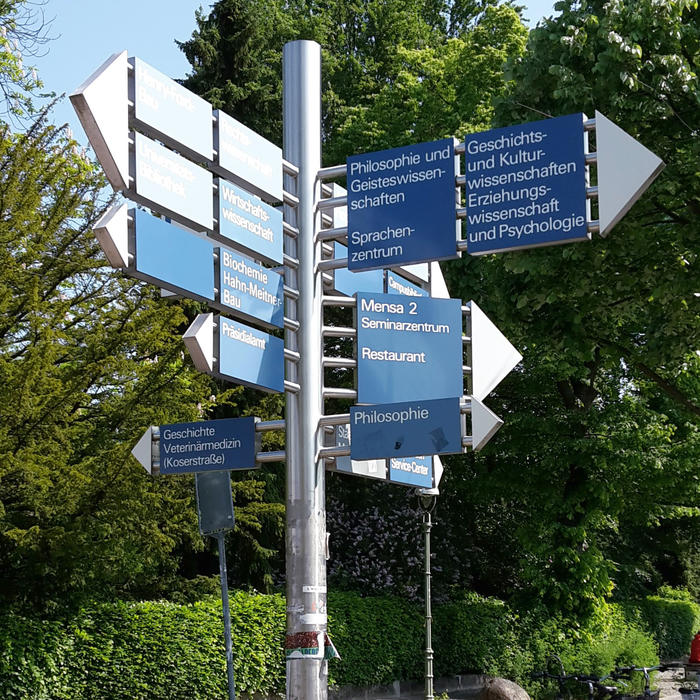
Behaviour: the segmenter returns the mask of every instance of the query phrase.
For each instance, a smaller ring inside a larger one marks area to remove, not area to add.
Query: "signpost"
[[[469,135],[461,145],[452,138],[348,157],[346,165],[321,169],[320,48],[315,42],[299,41],[285,45],[283,62],[284,160],[281,149],[137,58],[128,59],[125,51],[110,58],[70,97],[112,188],[171,221],[120,205],[107,212],[95,231],[111,265],[169,292],[202,301],[225,315],[199,314],[183,338],[197,368],[219,378],[267,391],[286,392],[286,451],[268,455],[287,462],[287,698],[319,700],[326,697],[325,655],[334,653],[327,640],[324,461],[334,460],[337,470],[416,487],[424,497],[426,545],[426,698],[432,698],[432,654],[430,632],[430,516],[442,470],[438,454],[481,449],[503,423],[481,402],[522,358],[474,302],[450,299],[436,260],[458,257],[463,250],[476,255],[589,239],[595,230],[606,236],[663,167],[662,161],[596,111],[595,122],[577,114]],[[233,523],[229,470],[255,468],[259,460],[256,419],[242,418],[149,427],[133,451],[149,473],[196,473],[201,532],[218,535],[223,604],[227,597],[223,534]],[[355,329],[323,326],[324,307],[355,306]],[[323,337],[355,338],[355,358],[323,357]],[[324,386],[324,368],[355,370],[356,390]],[[321,198],[321,181],[347,175],[348,193],[334,186],[332,198]],[[348,414],[325,415],[328,397],[353,401]],[[230,698],[234,697],[230,625],[224,609]],[[218,521],[201,504],[218,499],[226,512]],[[595,129],[598,154],[587,153],[588,133]],[[283,170],[296,184],[294,196],[283,190]],[[333,230],[321,230],[322,221],[334,207]],[[597,188],[590,187],[588,170],[597,162]],[[598,221],[591,220],[590,199],[598,197]],[[335,429],[335,445],[324,446],[324,433]],[[285,328],[285,340],[266,331]],[[460,176],[460,153],[464,153],[466,172]],[[466,238],[462,239],[460,219],[466,218]],[[284,202],[284,223],[281,211],[269,204]],[[324,285],[342,296],[325,296]],[[471,390],[464,395],[465,373]]]
[[[270,392],[284,392],[284,343],[282,339],[225,317],[209,313],[198,315],[184,335],[183,339],[197,369],[203,372],[250,387]]]
[[[357,460],[387,457],[411,457],[415,455],[460,453],[462,449],[459,398],[365,406],[354,406],[350,408],[351,443],[351,458]]]
[[[458,235],[455,216],[457,203],[455,188],[456,160],[454,150],[454,138],[355,156],[347,158],[348,194],[348,269],[355,271],[457,257],[456,242]]]
[[[138,209],[127,210],[127,204],[122,204],[109,211],[95,227],[95,232],[110,263],[130,276],[156,285],[170,292],[205,302],[213,308],[271,329],[284,327],[283,276],[228,247],[218,246],[210,238],[188,230]]]
[[[465,160],[467,227],[467,249],[470,255],[590,239],[587,223],[589,219],[586,192],[588,180],[585,158],[587,135],[584,129],[585,116],[581,113],[468,135],[465,139]]]
[[[260,448],[260,434],[256,433],[255,424],[258,419],[251,417],[243,417],[163,425],[147,428],[131,453],[149,474],[174,474],[251,469],[257,469],[256,455]]]
[[[457,397],[462,395],[462,314],[459,300],[434,299],[425,297],[404,298],[393,295],[357,293],[356,323],[357,327],[357,379],[358,402],[370,404]]]

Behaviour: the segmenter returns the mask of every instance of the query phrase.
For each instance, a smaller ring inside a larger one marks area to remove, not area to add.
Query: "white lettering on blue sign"
[[[412,406],[399,410],[385,410],[374,408],[357,408],[353,413],[353,425],[359,424],[390,423],[397,423],[402,424],[409,421],[426,420],[430,420],[430,411],[418,405],[414,407]]]
[[[220,179],[219,184],[221,198],[251,216],[251,219],[230,208],[222,207],[221,212],[223,218],[266,241],[273,241],[274,233],[271,227],[264,225],[270,218],[264,207],[238,195],[236,191],[224,181]]]
[[[467,232],[468,252],[478,254],[588,238],[586,221],[587,207],[585,190],[587,182],[584,155],[584,133],[581,114],[561,117],[469,135],[465,139]]]
[[[230,323],[225,319],[221,317],[222,330],[222,334],[229,338],[246,344],[258,349],[265,350],[267,343],[266,339],[250,332],[242,328],[238,328]]]
[[[247,262],[242,258],[234,257],[229,251],[221,249],[222,281],[226,286],[222,290],[222,302],[239,310],[242,305],[240,294],[247,295],[277,309],[281,307],[283,302],[279,296],[270,292],[264,285],[268,285],[271,273],[264,268]],[[241,275],[248,278],[248,280],[242,279]]]

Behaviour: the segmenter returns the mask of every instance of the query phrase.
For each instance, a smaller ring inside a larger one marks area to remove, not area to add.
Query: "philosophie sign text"
[[[453,453],[461,452],[461,423],[459,397],[446,399],[406,402],[365,406],[354,406],[350,408],[351,459],[370,459]]]
[[[256,442],[255,421],[254,417],[248,417],[173,424],[160,426],[160,474],[188,473],[215,470],[251,469],[256,467]]]
[[[257,133],[220,110],[216,110],[215,115],[218,127],[216,147],[218,164],[243,186],[269,201],[282,201],[283,195],[282,170],[282,149],[265,139]]]
[[[174,293],[206,301],[214,301],[214,247],[211,241],[159,218],[153,216],[140,209],[134,209],[129,212],[134,220],[135,246],[135,270],[126,270],[133,276],[164,288]]]
[[[389,294],[399,294],[407,296],[429,296],[428,291],[394,273],[393,271],[387,269],[386,276],[386,292]]]
[[[467,249],[470,254],[481,254],[588,239],[587,221],[588,207],[586,195],[587,177],[585,162],[585,134],[583,126],[584,116],[579,113],[550,119],[468,135],[465,139],[466,211],[467,223]]]
[[[368,404],[448,398],[461,396],[463,392],[463,358],[461,301],[457,299],[436,299],[425,297],[400,297],[394,294],[357,293],[356,317],[357,339],[357,367],[356,378],[359,403]],[[422,450],[412,454],[424,454]]]
[[[457,235],[455,178],[456,170],[453,138],[354,156],[347,158],[348,208],[348,269],[355,271],[456,257],[456,241]]]
[[[135,192],[139,201],[177,219],[183,219],[188,223],[202,229],[211,229],[213,224],[212,201],[213,177],[209,172],[156,142],[136,132],[134,136],[135,146]]]
[[[218,373],[227,378],[232,379],[244,385],[272,392],[282,392],[284,388],[284,340],[219,315],[218,320]]]
[[[218,239],[244,249],[252,254],[273,264],[281,264],[283,259],[283,219],[282,212],[264,203],[257,197],[223,179],[218,179]]]
[[[141,127],[148,131],[154,131],[157,137],[168,142],[180,150],[183,146],[193,154],[201,155],[208,160],[212,160],[213,150],[212,105],[135,56],[130,59],[134,72],[134,117]]]
[[[268,326],[282,328],[284,324],[283,285],[283,276],[259,265],[253,261],[224,248],[219,248],[218,252],[219,266],[219,299],[222,306],[227,307],[245,318],[260,321]]]

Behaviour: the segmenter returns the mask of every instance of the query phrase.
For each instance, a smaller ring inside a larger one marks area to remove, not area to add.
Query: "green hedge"
[[[190,605],[159,602],[101,604],[63,621],[36,621],[10,612],[0,615],[0,698],[40,700],[214,700],[227,697],[220,600],[216,596]],[[657,648],[686,650],[698,625],[698,607],[689,601],[652,597],[638,605],[602,605],[585,625],[577,625],[533,611],[521,617],[502,602],[469,594],[462,600],[434,607],[433,636],[436,676],[473,672],[506,676],[538,692],[527,680],[530,671],[543,667],[548,654],[559,653],[568,671],[608,672],[616,663],[652,665],[657,659]],[[343,659],[329,662],[329,681],[335,685],[367,686],[423,677],[424,628],[421,608],[396,598],[362,598],[344,592],[329,594],[329,632]],[[284,656],[285,599],[280,595],[253,595],[237,592],[230,595],[237,691],[270,695],[284,692]]]
[[[648,597],[639,604],[638,608],[639,618],[644,626],[653,636],[658,643],[660,657],[666,660],[674,660],[689,654],[691,639],[700,628],[700,606],[685,596],[676,594],[673,598],[667,597],[671,593],[667,591],[665,597],[655,596]]]

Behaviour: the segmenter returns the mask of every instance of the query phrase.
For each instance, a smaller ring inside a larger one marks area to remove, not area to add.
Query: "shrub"
[[[669,597],[669,590],[664,590],[664,597],[658,596],[649,596],[638,605],[638,615],[641,622],[658,643],[660,657],[666,660],[678,659],[688,654],[692,637],[700,628],[700,606],[681,593],[676,592],[672,593],[673,597]]]
[[[85,609],[73,617],[57,621],[35,621],[12,612],[0,613],[0,698],[43,700],[223,700],[227,694],[221,601],[216,595],[194,603],[155,602],[98,604]],[[461,600],[434,606],[433,637],[436,676],[472,672],[504,676],[522,684],[535,696],[544,690],[528,678],[530,671],[544,668],[548,655],[559,654],[566,670],[602,674],[619,665],[654,665],[658,658],[655,638],[662,642],[662,649],[687,648],[694,630],[700,626],[698,608],[692,601],[652,597],[638,605],[601,604],[585,623],[572,622],[533,610],[521,616],[502,602],[469,593]],[[329,663],[329,682],[334,685],[368,686],[423,677],[424,620],[421,607],[400,598],[363,598],[351,593],[329,594],[329,632],[343,659]],[[284,693],[285,600],[281,595],[258,595],[235,592],[230,595],[236,686],[239,692],[273,695]]]

